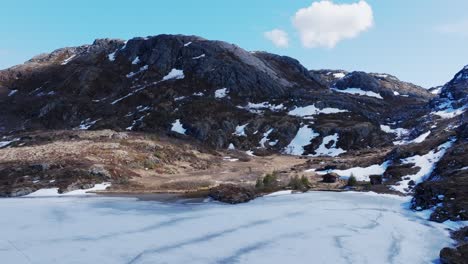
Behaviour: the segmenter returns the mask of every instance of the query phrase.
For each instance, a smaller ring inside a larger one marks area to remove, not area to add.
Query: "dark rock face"
[[[245,187],[229,184],[224,184],[210,189],[209,196],[213,199],[225,203],[233,204],[244,203],[254,199],[258,196],[257,195],[254,189],[249,187]]]
[[[335,173],[328,173],[322,176],[323,182],[328,183],[334,183],[339,179],[339,175]]]
[[[440,259],[441,263],[446,264],[467,264],[468,262],[468,244],[466,244],[455,248],[445,248],[440,251]]]
[[[326,136],[337,133],[340,138],[336,146],[348,150],[389,145],[395,136],[381,131],[380,125],[396,120],[405,124],[427,112],[424,106],[429,97],[424,89],[395,80],[364,73],[351,73],[335,84],[340,87],[360,82],[369,82],[366,87],[381,93],[386,100],[334,92],[330,89],[333,77],[348,74],[342,71],[336,71],[329,76],[324,73],[307,71],[296,59],[262,52],[248,52],[234,45],[219,41],[210,41],[196,36],[160,35],[146,38],[136,38],[126,41],[105,39],[96,41],[91,45],[62,49],[36,57],[24,64],[0,72],[0,110],[0,133],[22,130],[45,129],[99,129],[128,130],[167,134],[195,139],[215,148],[226,148],[232,143],[237,149],[250,150],[261,148],[270,153],[283,152],[296,135],[302,123],[310,123],[310,117],[289,115],[288,112],[297,108],[313,105],[319,109],[334,108],[348,111],[328,114],[316,114],[312,127],[320,135],[305,148],[305,154],[312,154]],[[170,130],[177,119],[183,125],[186,136]],[[412,91],[409,97],[396,97],[391,92],[397,85],[401,91]],[[236,128],[245,125],[245,135],[235,135]],[[272,129],[265,143],[260,143],[265,134]]]
[[[382,182],[382,176],[380,175],[371,175],[370,177],[369,175],[370,181],[370,183],[373,185],[378,185],[382,184],[383,180]]]

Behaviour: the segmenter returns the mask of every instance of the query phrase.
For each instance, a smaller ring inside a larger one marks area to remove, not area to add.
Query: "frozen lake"
[[[407,199],[354,193],[313,192],[304,194],[263,197],[249,203],[233,206],[211,202],[201,203],[165,203],[150,201],[141,201],[131,198],[87,197],[32,198],[0,199],[0,259],[2,263],[220,263],[410,263],[434,263],[441,248],[452,244],[448,232],[442,225],[428,222],[405,208]]]

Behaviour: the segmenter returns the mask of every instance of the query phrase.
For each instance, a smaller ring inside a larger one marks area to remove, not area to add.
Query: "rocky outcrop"
[[[244,203],[254,199],[257,197],[256,191],[251,187],[246,187],[230,184],[223,184],[216,187],[210,189],[209,196],[213,199],[225,203],[233,204]]]
[[[445,248],[440,251],[440,259],[441,263],[446,264],[467,264],[468,262],[468,244],[466,244],[455,248]]]

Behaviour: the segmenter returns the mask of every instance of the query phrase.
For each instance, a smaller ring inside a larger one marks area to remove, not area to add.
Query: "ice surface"
[[[370,91],[365,91],[359,88],[349,88],[342,90],[333,88],[334,91],[342,93],[347,93],[355,95],[365,96],[372,97],[380,99],[383,99],[381,95],[377,93]]]
[[[314,129],[309,128],[307,125],[303,125],[298,131],[295,137],[285,149],[285,153],[293,155],[303,155],[304,153],[304,147],[310,144],[311,144],[311,140],[320,135],[312,130]]]
[[[103,264],[138,263],[269,263],[311,263],[332,264],[355,263],[409,263],[413,264],[432,263],[436,260],[440,249],[452,243],[445,225],[428,222],[407,209],[406,201],[396,197],[348,193],[334,193],[314,192],[305,194],[277,195],[261,198],[248,203],[234,206],[212,202],[198,203],[164,203],[126,198],[110,198],[98,197],[22,198],[0,199],[0,209],[2,216],[0,220],[0,258],[3,263],[99,263]]]
[[[172,125],[171,131],[178,132],[176,133],[184,134],[185,136],[186,132],[186,129],[184,129],[182,123],[181,124],[180,119],[177,119]]]

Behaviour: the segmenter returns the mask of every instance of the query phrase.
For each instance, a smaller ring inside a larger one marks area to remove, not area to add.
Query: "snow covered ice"
[[[165,203],[150,201],[138,201],[132,198],[88,197],[18,198],[0,200],[2,215],[0,219],[0,258],[3,263],[103,263],[314,263],[413,263],[433,263],[438,257],[439,250],[452,243],[445,225],[429,222],[407,209],[407,198],[354,193],[336,193],[315,192],[303,194],[280,193],[235,206],[212,202],[198,203],[183,202]]]

